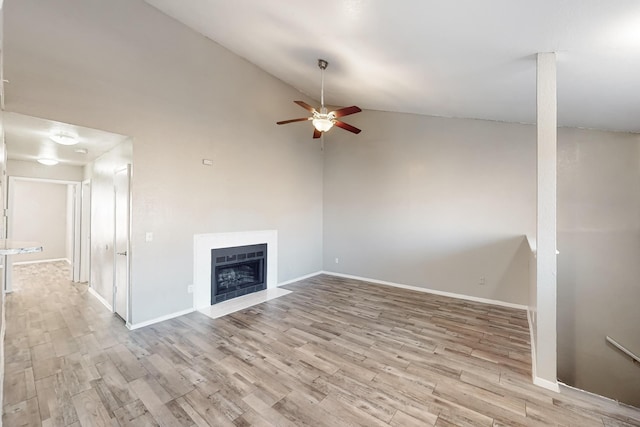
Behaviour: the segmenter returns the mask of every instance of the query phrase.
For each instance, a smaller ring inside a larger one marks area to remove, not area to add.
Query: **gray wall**
[[[279,281],[286,281],[322,269],[322,154],[318,141],[311,141],[311,128],[302,124],[279,127],[274,122],[301,114],[302,110],[291,101],[308,98],[244,60],[140,1],[124,0],[101,1],[67,0],[59,2],[24,0],[5,3],[5,75],[8,80],[6,110],[109,131],[134,137],[133,159],[132,323],[138,323],[192,307],[192,298],[186,287],[193,282],[193,234],[200,233],[274,229],[279,231]],[[154,232],[154,242],[144,242],[146,231]],[[202,158],[213,159],[214,167],[202,166]]]
[[[112,304],[113,300],[114,222],[114,172],[132,163],[132,152],[133,146],[132,141],[128,140],[120,144],[85,167],[85,179],[91,179],[91,269],[90,286],[108,302]]]
[[[325,147],[324,196],[324,270],[519,304],[527,304],[529,248],[524,235],[535,235],[535,126],[366,111],[351,118],[348,122],[365,130],[356,136],[337,129],[327,136]],[[484,276],[485,284],[479,285]]]
[[[38,253],[17,255],[11,256],[11,262],[24,262],[55,259],[67,259],[67,236],[68,230],[67,226],[68,206],[67,200],[68,185],[56,183],[16,179],[10,181],[10,190],[13,195],[12,203],[10,207],[11,221],[10,231],[12,239],[23,241],[36,241],[42,243],[43,251]]]
[[[640,301],[640,145],[640,135],[570,129],[560,129],[558,142],[558,250],[558,373],[560,381],[640,407],[640,369],[605,342],[605,336],[609,335],[634,352],[640,355],[640,311],[637,306]]]

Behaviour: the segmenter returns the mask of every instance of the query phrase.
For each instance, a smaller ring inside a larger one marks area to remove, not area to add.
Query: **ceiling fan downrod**
[[[322,111],[325,109],[324,104],[324,71],[327,67],[329,62],[323,59],[318,59],[318,65],[321,70],[321,111],[322,113],[326,113],[326,111]]]

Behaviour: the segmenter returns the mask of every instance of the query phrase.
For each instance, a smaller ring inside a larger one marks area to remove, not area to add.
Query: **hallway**
[[[103,382],[99,369],[113,369],[113,364],[109,360],[105,349],[117,347],[119,343],[127,341],[129,333],[124,324],[88,293],[86,284],[72,283],[69,279],[69,265],[63,261],[14,266],[14,293],[7,295],[6,314],[4,408],[4,426],[39,425],[41,421],[49,420],[55,425],[71,425],[79,419],[78,410],[74,407],[75,401],[90,410],[93,399],[99,404],[98,391]]]

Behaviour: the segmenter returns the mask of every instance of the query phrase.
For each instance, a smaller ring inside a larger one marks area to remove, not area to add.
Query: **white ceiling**
[[[65,165],[84,166],[110,150],[128,138],[122,135],[43,119],[15,113],[5,112],[3,116],[3,120],[8,159],[28,161],[35,161],[40,158],[54,159]],[[66,135],[73,135],[78,137],[79,143],[72,146],[59,145],[49,138],[51,134],[62,133]],[[77,153],[77,149],[87,149],[87,154]]]
[[[640,0],[327,0],[320,2],[293,0],[145,0],[150,4],[248,60],[273,75],[314,98],[319,98],[320,74],[316,64],[319,57],[330,62],[326,75],[326,96],[328,104],[343,106],[354,105],[367,109],[527,123],[535,123],[535,53],[554,51],[558,53],[558,119],[561,126],[580,127],[640,132]]]

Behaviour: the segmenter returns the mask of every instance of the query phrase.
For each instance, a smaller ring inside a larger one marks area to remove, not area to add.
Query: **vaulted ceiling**
[[[330,62],[326,75],[326,97],[329,104],[342,106],[354,104],[366,109],[526,123],[535,123],[535,56],[537,52],[558,52],[558,125],[622,131],[640,132],[640,2],[635,0],[331,0],[316,2],[293,0],[145,0],[150,4],[308,95],[319,98],[320,75],[316,59],[323,58]]]

